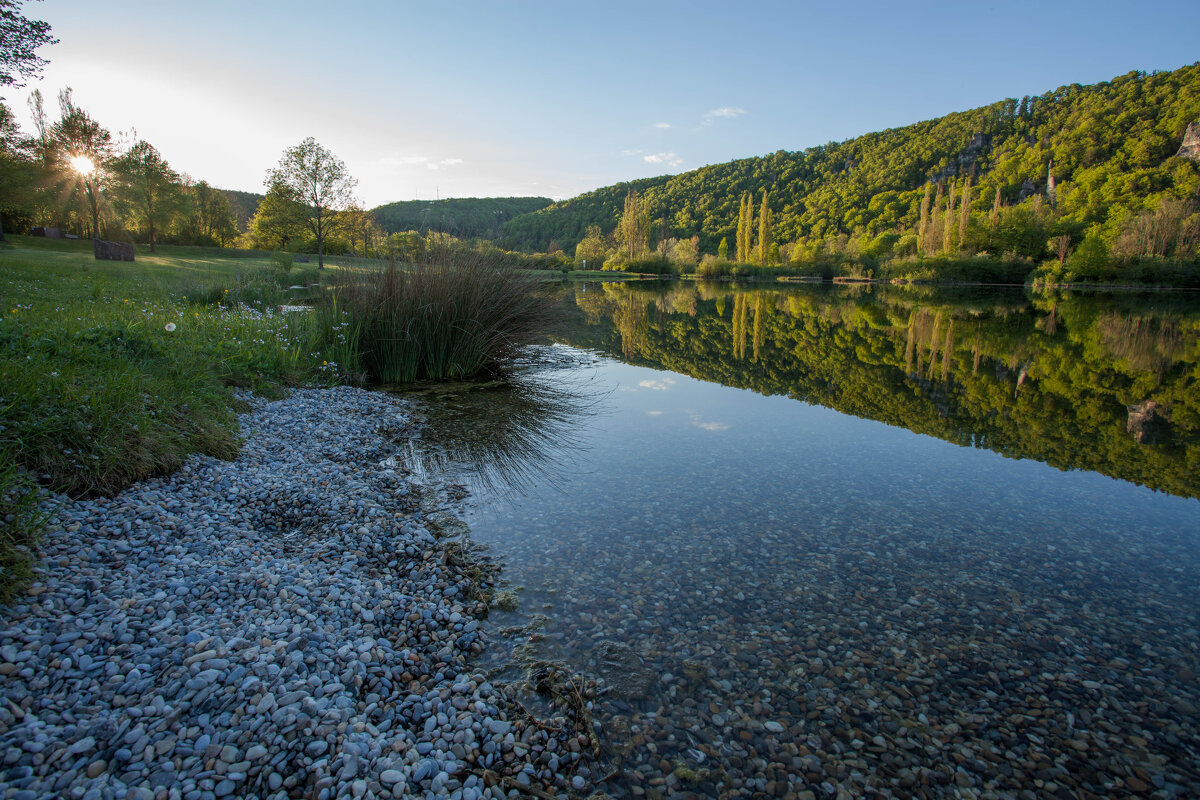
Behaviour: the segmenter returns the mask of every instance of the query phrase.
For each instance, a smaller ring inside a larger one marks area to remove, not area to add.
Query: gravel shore
[[[572,772],[589,740],[566,725],[537,724],[471,664],[484,643],[479,619],[487,614],[490,573],[437,531],[420,510],[420,488],[394,467],[395,439],[410,423],[406,401],[386,394],[341,388],[297,391],[281,402],[254,400],[241,419],[244,447],[233,463],[193,456],[178,473],[132,487],[113,499],[62,500],[41,545],[39,573],[30,597],[0,612],[0,798],[46,798],[380,797],[495,798],[584,789]]]

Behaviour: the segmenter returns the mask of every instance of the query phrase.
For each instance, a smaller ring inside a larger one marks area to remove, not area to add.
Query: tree
[[[40,92],[35,90],[30,97],[30,104],[39,133],[39,138],[36,145],[45,166],[51,173],[54,181],[61,189],[63,198],[77,197],[84,214],[90,211],[91,223],[91,238],[99,239],[99,218],[102,201],[101,188],[108,179],[108,165],[113,153],[112,135],[73,101],[72,89],[67,88],[59,92],[60,119],[51,125],[47,125]]]
[[[633,260],[640,256],[647,249],[647,231],[648,225],[645,213],[642,207],[636,190],[630,190],[626,196],[624,210],[616,231],[618,243],[627,254],[629,259]]]
[[[749,193],[744,192],[741,199],[737,232],[737,246],[736,261],[747,264],[751,258],[753,233],[754,215],[753,200]]]
[[[670,231],[665,218],[660,218],[657,224],[657,248],[659,260],[664,261],[668,260],[670,250],[674,243],[674,239],[670,235]]]
[[[584,237],[575,248],[575,261],[586,266],[590,261],[596,269],[603,264],[609,249],[608,243],[599,226],[595,225],[589,225],[586,230]]]
[[[16,88],[23,87],[29,78],[39,77],[46,61],[34,52],[41,46],[58,43],[57,39],[50,35],[51,26],[47,22],[27,19],[20,12],[20,0],[0,0],[0,87],[9,86]]]
[[[4,214],[24,214],[29,212],[39,176],[37,166],[32,154],[32,140],[22,137],[11,110],[4,104],[0,102],[0,241],[5,241],[2,218]]]
[[[729,247],[728,242],[726,237],[722,237],[718,246],[718,250],[717,254],[719,259],[723,260],[727,260]]]
[[[951,252],[955,234],[955,183],[952,179],[949,184],[949,191],[947,204],[944,221],[943,232],[942,252],[948,254]]]
[[[224,247],[238,235],[237,223],[228,196],[222,191],[211,186],[203,180],[193,184],[185,179],[185,192],[186,202],[184,211],[183,234],[191,243],[214,244]]]
[[[1051,238],[1047,243],[1047,247],[1058,259],[1060,268],[1064,266],[1066,259],[1070,252],[1072,240],[1070,235],[1063,234]]]
[[[269,187],[265,196],[248,224],[247,238],[254,247],[286,250],[293,239],[302,236],[307,229],[310,210],[296,199],[288,187],[275,183]]]
[[[268,195],[275,192],[306,210],[304,223],[317,240],[318,267],[323,269],[324,242],[335,223],[335,213],[345,208],[350,204],[357,181],[348,174],[344,163],[309,136],[299,144],[286,150],[277,166],[268,172],[266,184],[269,188]]]
[[[931,197],[931,184],[926,183],[923,198],[920,205],[918,229],[917,228],[918,249],[923,255],[926,251],[926,244],[929,237],[929,213]]]
[[[768,191],[764,188],[762,199],[759,222],[758,259],[758,264],[767,265],[771,258],[770,242],[773,235],[772,226],[772,213],[768,203]]]
[[[697,264],[700,256],[699,251],[699,237],[695,235],[689,238],[683,238],[674,242],[672,253],[673,258],[677,263],[693,266]]]
[[[363,256],[368,256],[385,237],[382,229],[377,223],[373,214],[365,210],[358,203],[351,203],[348,208],[337,215],[337,228],[345,237],[349,243],[351,254],[357,254],[360,242]]]
[[[125,153],[113,160],[111,167],[114,182],[112,189],[115,204],[124,211],[127,221],[146,232],[151,252],[156,252],[156,233],[165,229],[178,209],[182,193],[179,176],[154,146],[140,139]]]
[[[961,200],[961,217],[958,232],[958,237],[957,244],[959,249],[963,248],[967,238],[970,220],[970,206],[972,199],[972,175],[969,174],[966,179]]]

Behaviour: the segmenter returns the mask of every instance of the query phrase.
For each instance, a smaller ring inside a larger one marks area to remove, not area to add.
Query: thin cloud
[[[654,123],[653,127],[660,129],[668,129],[672,127],[671,123],[663,122]]]
[[[460,158],[448,158],[435,162],[429,163],[426,165],[429,169],[436,170],[445,167],[457,166],[463,164],[464,160]]]
[[[701,420],[699,414],[693,412],[689,414],[690,423],[694,426],[703,430],[714,432],[722,432],[730,429],[730,425],[722,422],[714,421],[706,422]]]
[[[385,169],[395,169],[406,166],[410,166],[427,163],[430,159],[426,156],[414,155],[391,155],[380,159],[379,164]]]
[[[734,118],[746,113],[744,109],[737,107],[723,107],[706,113],[706,117],[713,118]]]
[[[732,119],[743,115],[747,112],[739,107],[726,106],[708,111],[704,116],[700,127],[706,127],[712,124],[715,119]]]
[[[665,164],[671,167],[678,167],[684,162],[675,152],[665,152],[663,153],[656,153],[643,156],[643,160],[647,163],[654,164]]]
[[[644,150],[640,148],[636,149],[627,149],[621,151],[621,155],[626,157],[638,155],[644,153]]]
[[[655,380],[649,379],[638,382],[638,387],[647,388],[656,391],[666,391],[676,384],[675,380],[669,377],[661,380]]]

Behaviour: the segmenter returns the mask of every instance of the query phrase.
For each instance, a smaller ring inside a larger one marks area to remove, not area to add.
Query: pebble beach
[[[411,415],[404,399],[344,387],[300,390],[275,403],[245,396],[251,410],[240,417],[244,446],[232,463],[193,455],[179,472],[131,487],[116,497],[78,500],[60,497],[40,547],[38,575],[29,595],[0,614],[0,797],[12,800],[43,798],[334,798],[551,796],[585,788],[573,771],[589,738],[560,720],[535,719],[472,665],[485,640],[479,622],[488,614],[492,571],[472,557],[463,543],[449,541],[422,509],[421,498],[437,494],[436,487],[414,485],[393,457]]]

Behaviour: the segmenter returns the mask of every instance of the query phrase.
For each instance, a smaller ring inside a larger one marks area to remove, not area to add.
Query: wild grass
[[[353,274],[348,272],[335,281],[316,310],[320,344],[328,352],[334,354],[343,373],[358,374],[380,384],[401,385],[420,380],[463,380],[502,371],[526,345],[536,340],[549,326],[557,307],[551,298],[539,290],[539,278],[478,254],[432,249],[420,263],[401,268],[394,266]]]
[[[0,449],[0,604],[10,603],[18,589],[31,579],[34,560],[33,549],[40,529],[44,523],[45,512],[38,505],[39,494],[37,485],[28,473],[18,465],[11,447]]]
[[[145,477],[174,471],[191,452],[230,458],[238,449],[234,387],[245,387],[265,396],[279,396],[289,385],[336,382],[341,379],[315,344],[313,328],[303,314],[280,314],[279,305],[287,297],[267,256],[222,258],[219,253],[163,246],[155,257],[140,252],[135,263],[94,261],[88,243],[10,237],[14,243],[0,247],[0,509],[0,595],[9,595],[27,572],[27,552],[38,524],[26,490],[34,484],[75,495],[111,494]]]

